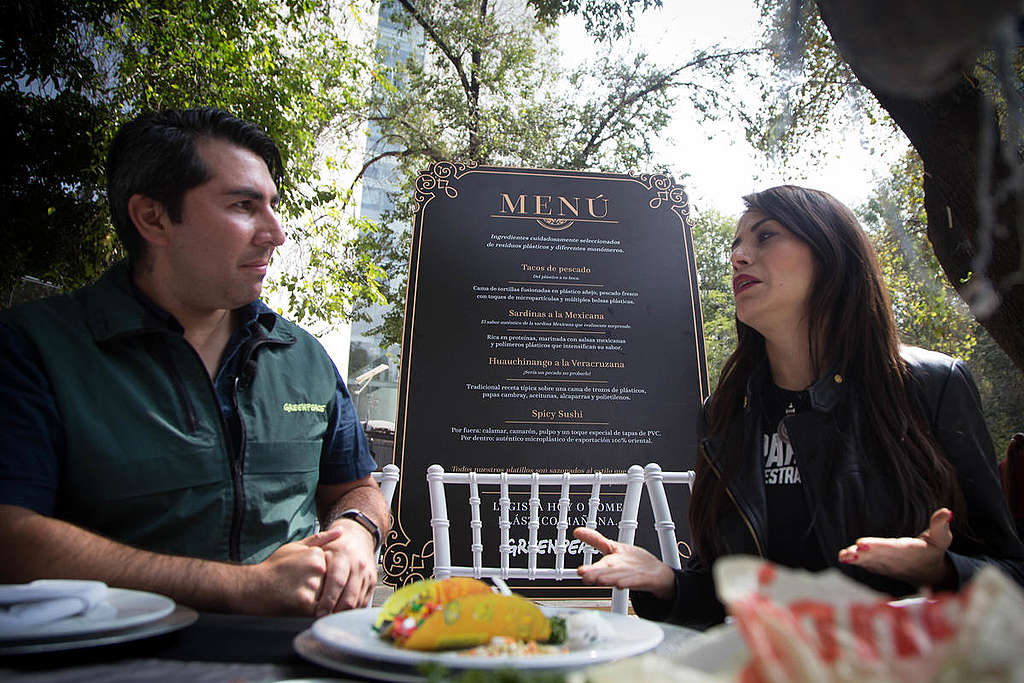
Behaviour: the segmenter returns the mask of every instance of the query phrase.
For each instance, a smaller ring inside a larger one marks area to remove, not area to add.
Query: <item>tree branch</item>
[[[685,66],[663,75],[646,87],[631,95],[625,96],[615,105],[610,109],[593,130],[589,139],[582,149],[576,156],[576,161],[585,161],[600,145],[600,140],[605,130],[619,113],[634,103],[652,93],[668,87],[672,78],[685,68]]]
[[[618,113],[655,92],[667,89],[672,86],[671,81],[679,74],[688,69],[703,66],[709,62],[752,55],[764,51],[763,47],[703,55],[682,65],[671,71],[663,74],[648,85],[632,95],[626,96],[603,117],[580,152],[575,157],[574,161],[579,162],[579,167],[583,167],[586,160],[602,143],[603,132],[611,123]]]
[[[859,29],[842,10],[842,4],[818,0],[819,13],[840,51],[861,83],[871,92],[911,142],[923,161],[924,191],[928,238],[948,280],[966,300],[971,298],[971,286],[976,286],[975,293],[998,298],[998,305],[985,316],[974,315],[1020,370],[1024,369],[1024,287],[1005,284],[1008,276],[1016,271],[1023,245],[1016,232],[1004,229],[1004,234],[989,234],[985,229],[985,221],[1007,228],[1021,224],[1020,205],[1024,192],[1019,189],[1001,197],[998,190],[1021,161],[1017,146],[1010,147],[1011,164],[1000,154],[985,154],[988,142],[999,145],[999,128],[995,112],[985,105],[985,92],[963,70],[954,86],[919,97],[892,94],[872,81],[858,66],[857,56],[844,52],[844,37]],[[992,249],[986,272],[975,272],[975,254],[982,248]],[[996,291],[987,294],[977,287],[988,281]]]
[[[417,9],[412,4],[409,0],[397,0],[410,15],[424,30],[436,46],[452,64],[467,94],[470,90],[470,84],[462,66],[461,58],[457,56],[447,42],[437,33],[435,29]]]
[[[401,158],[407,157],[416,153],[409,149],[402,150],[388,150],[377,155],[366,161],[356,175],[349,188],[350,197],[356,185],[361,179],[369,168],[374,164],[384,158],[390,157]],[[342,206],[343,211],[349,203],[347,199]]]
[[[766,52],[768,52],[769,48],[746,48],[748,49],[734,50],[704,55],[687,63],[676,69],[675,74],[688,68],[701,66],[708,62],[734,57],[744,57]]]

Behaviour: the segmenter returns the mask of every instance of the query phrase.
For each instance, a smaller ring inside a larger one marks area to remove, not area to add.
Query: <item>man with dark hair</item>
[[[112,219],[130,257],[85,289],[0,312],[0,538],[4,551],[0,582],[21,582],[41,578],[93,578],[117,586],[158,592],[201,609],[252,613],[318,615],[368,604],[376,584],[375,550],[389,529],[390,515],[370,472],[375,468],[345,385],[326,352],[311,335],[273,312],[258,299],[271,254],[286,239],[275,214],[282,163],[275,143],[257,128],[216,109],[146,113],[125,125],[114,138],[107,162]]]

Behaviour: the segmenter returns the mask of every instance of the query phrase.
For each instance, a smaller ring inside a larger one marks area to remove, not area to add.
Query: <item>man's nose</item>
[[[286,238],[283,228],[276,212],[272,209],[268,208],[257,237],[259,244],[264,244],[276,247],[284,243]]]

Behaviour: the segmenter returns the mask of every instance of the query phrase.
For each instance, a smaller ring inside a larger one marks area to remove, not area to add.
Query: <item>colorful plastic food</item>
[[[409,586],[394,594],[382,608],[383,619],[378,619],[377,629],[383,639],[392,641],[397,647],[416,650],[436,650],[468,648],[488,643],[494,637],[507,636],[521,641],[562,642],[565,638],[565,623],[559,618],[549,619],[530,601],[518,596],[495,594],[485,582],[469,578],[458,577],[437,581],[427,581]],[[419,590],[408,590],[418,585]]]

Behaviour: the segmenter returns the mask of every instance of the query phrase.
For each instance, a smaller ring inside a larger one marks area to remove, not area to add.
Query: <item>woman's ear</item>
[[[168,229],[171,222],[162,203],[149,197],[139,194],[133,194],[128,201],[128,213],[130,218],[143,239],[147,244],[163,246],[168,243]]]

